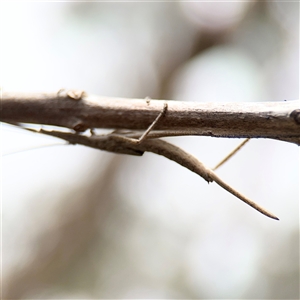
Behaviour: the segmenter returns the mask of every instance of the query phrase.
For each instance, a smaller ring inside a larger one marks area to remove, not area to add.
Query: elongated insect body
[[[77,144],[115,153],[139,156],[143,155],[144,152],[151,152],[165,157],[179,164],[202,177],[202,178],[208,182],[215,182],[224,189],[261,213],[273,219],[278,220],[278,217],[271,213],[243,195],[224,182],[214,171],[206,166],[196,158],[179,147],[160,139],[146,139],[141,143],[137,142],[133,142],[133,137],[136,136],[133,131],[129,136],[112,133],[112,134],[86,136],[81,134],[73,133],[69,132],[51,131],[43,129],[38,130],[26,128],[28,131],[37,132],[59,138],[64,140],[71,144]]]
[[[29,131],[41,133],[62,139],[66,141],[70,144],[75,144],[84,145],[89,147],[120,154],[126,154],[140,156],[145,152],[151,152],[165,157],[177,163],[202,177],[202,178],[208,182],[215,182],[230,193],[263,214],[273,219],[279,220],[275,215],[269,212],[237,191],[227,184],[211,169],[207,167],[195,157],[178,147],[165,141],[155,137],[155,130],[153,130],[157,123],[166,115],[168,107],[167,103],[164,103],[163,109],[145,131],[140,135],[133,131],[129,132],[123,131],[115,131],[109,134],[98,135],[94,134],[92,129],[90,136],[78,133],[65,132],[54,130],[48,130],[42,129],[38,130],[27,128],[23,128]],[[215,169],[231,157],[238,149],[236,149],[233,153],[226,157]]]

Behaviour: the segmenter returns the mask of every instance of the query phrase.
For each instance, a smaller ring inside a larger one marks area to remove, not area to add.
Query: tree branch
[[[60,91],[55,94],[39,94],[27,95],[3,94],[1,105],[1,121],[12,123],[30,123],[61,126],[75,130],[75,133],[58,131],[36,130],[24,127],[25,129],[57,137],[65,140],[72,144],[79,144],[111,152],[134,155],[141,155],[146,151],[152,152],[170,159],[198,174],[208,182],[214,181],[223,188],[244,202],[270,218],[278,220],[276,216],[261,207],[231,187],[218,177],[214,171],[206,167],[193,156],[176,146],[156,138],[158,137],[176,135],[203,135],[233,137],[254,137],[278,139],[300,144],[300,116],[299,101],[293,101],[278,103],[231,103],[223,104],[149,100],[136,100],[90,96],[81,91]],[[115,128],[124,130],[115,130],[112,134],[95,135],[91,129],[91,136],[76,134],[90,128]],[[149,128],[140,136],[140,130]]]
[[[68,91],[62,90],[56,93],[30,94],[23,94],[3,93],[1,101],[1,121],[11,123],[29,123],[60,126],[72,129],[78,132],[82,132],[89,128],[105,128],[122,129],[143,130],[148,127],[162,110],[164,102],[160,100],[111,98],[88,95],[81,91]],[[235,138],[270,138],[300,144],[300,100],[293,101],[245,103],[216,103],[194,102],[168,101],[168,108],[163,119],[156,125],[155,130],[148,136],[196,135]]]

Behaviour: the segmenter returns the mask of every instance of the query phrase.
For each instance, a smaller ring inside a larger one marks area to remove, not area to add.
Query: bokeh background
[[[59,299],[145,298],[184,299],[299,299],[299,151],[296,145],[270,140],[252,140],[233,158],[218,170],[219,175],[238,190],[279,216],[279,222],[266,218],[214,184],[209,185],[200,177],[164,158],[146,153],[142,158],[111,154],[79,146],[68,146],[59,140],[25,132],[2,124],[1,134],[2,160],[2,298]],[[52,92],[64,88],[84,89],[87,93],[107,96],[211,102],[278,101],[299,99],[299,3],[270,1],[208,2],[14,2],[1,2],[1,72],[3,90],[21,92]],[[190,152],[211,168],[241,141],[204,137],[176,137],[168,140]],[[30,151],[22,151],[29,147],[60,144]],[[5,155],[17,151],[21,153]]]

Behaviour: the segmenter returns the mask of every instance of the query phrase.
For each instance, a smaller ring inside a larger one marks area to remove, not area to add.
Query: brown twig
[[[29,123],[61,126],[81,132],[89,128],[106,128],[144,130],[149,126],[161,111],[164,103],[160,100],[112,98],[89,95],[81,91],[62,91],[56,93],[32,94],[22,94],[2,93],[0,121],[12,123]],[[300,144],[300,100],[279,102],[237,103],[216,103],[194,102],[167,101],[168,109],[163,119],[156,127],[156,131],[152,131],[149,136],[199,135],[217,137],[240,138],[269,138]]]

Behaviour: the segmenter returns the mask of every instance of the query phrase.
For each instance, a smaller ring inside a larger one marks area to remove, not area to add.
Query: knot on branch
[[[290,117],[292,117],[296,123],[300,125],[300,109],[295,109],[290,115]]]
[[[83,132],[87,130],[88,128],[89,127],[85,125],[81,122],[77,122],[79,123],[74,124],[73,129],[77,132]]]

